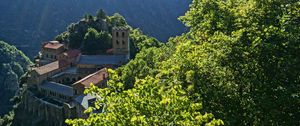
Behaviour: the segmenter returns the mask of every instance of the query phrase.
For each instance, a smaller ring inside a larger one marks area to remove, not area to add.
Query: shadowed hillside
[[[33,57],[37,52],[42,41],[52,40],[56,35],[67,29],[65,29],[71,22],[75,22],[82,18],[82,15],[89,13],[95,14],[98,10],[102,8],[110,15],[117,12],[124,16],[128,23],[130,25],[135,28],[137,27],[141,29],[144,33],[157,38],[162,41],[166,41],[171,36],[179,35],[187,29],[177,20],[178,16],[183,15],[188,8],[190,0],[143,0],[143,3],[138,0],[88,0],[90,1],[74,0],[30,0],[23,1],[17,0],[2,0],[0,3],[0,13],[1,11],[0,20],[0,38],[6,41],[13,42],[9,44],[14,45],[30,57]]]
[[[15,94],[18,91],[19,87],[19,81],[20,77],[24,74],[27,69],[27,67],[30,63],[30,60],[20,51],[13,46],[9,45],[6,43],[2,41],[0,41],[0,97],[0,109],[0,115],[2,115],[6,113],[12,109],[13,103],[9,101]]]

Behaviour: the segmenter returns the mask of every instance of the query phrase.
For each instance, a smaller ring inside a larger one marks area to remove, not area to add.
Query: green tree
[[[205,110],[211,110],[216,116],[226,120],[229,125],[299,125],[299,114],[300,107],[294,105],[299,103],[299,92],[300,62],[298,54],[299,52],[299,40],[300,24],[297,23],[300,17],[299,11],[300,1],[282,1],[278,0],[262,1],[256,0],[248,1],[230,0],[225,2],[221,0],[205,1],[207,0],[194,0],[190,10],[184,16],[180,18],[191,30],[186,37],[193,44],[198,45],[204,52],[198,52],[208,55],[200,59],[211,60],[209,64],[209,72],[205,73],[196,73],[201,70],[196,70],[193,76],[203,81],[196,81],[195,87],[201,87],[198,92],[205,95],[203,102]],[[203,85],[216,85],[217,90],[204,90]],[[212,92],[221,92],[219,95]],[[189,44],[187,50],[192,46]],[[196,55],[192,58],[200,57]],[[221,100],[226,98],[226,101]],[[193,62],[189,60],[186,62]],[[182,58],[187,56],[183,55]]]
[[[111,79],[109,82],[111,88],[102,89],[92,86],[90,90],[86,91],[88,93],[95,93],[103,97],[102,99],[97,101],[95,110],[100,108],[100,106],[105,104],[105,108],[104,113],[98,114],[91,114],[89,118],[85,119],[67,120],[67,123],[75,126],[80,125],[205,125],[221,125],[224,123],[220,120],[214,119],[213,115],[208,113],[203,114],[199,113],[202,107],[201,103],[197,102],[191,102],[187,96],[185,91],[181,89],[181,84],[172,84],[172,86],[162,86],[160,80],[155,78],[149,77],[136,81],[136,87],[128,90],[124,90],[123,85],[120,81],[120,79],[115,71],[110,70]],[[91,112],[92,108],[87,111]]]
[[[111,40],[112,38],[110,34],[106,32],[100,32],[100,33],[96,30],[92,28],[89,28],[87,33],[85,34],[84,38],[83,49],[83,53],[92,54],[94,54],[105,53],[107,49],[111,48],[112,45]]]
[[[125,18],[121,15],[119,13],[115,13],[114,15],[109,18],[110,25],[113,27],[118,26],[127,26],[127,24]]]
[[[27,69],[32,63],[28,57],[22,52],[15,47],[8,44],[6,42],[0,41],[0,93],[1,97],[0,108],[0,116],[1,116],[8,113],[13,107],[13,102],[10,101],[11,97],[12,98],[18,93],[19,89],[19,80],[23,74],[27,71]]]
[[[169,45],[175,44],[175,47],[171,46],[163,51],[159,48],[153,48],[143,51],[137,55],[136,59],[120,69],[122,78],[121,82],[133,89],[137,88],[137,80],[150,76],[161,81],[164,84],[181,84],[182,88],[187,92],[191,101],[202,101],[203,107],[203,111],[214,113],[215,116],[224,120],[227,125],[299,125],[300,107],[296,105],[299,104],[300,60],[298,55],[300,50],[299,36],[300,28],[298,21],[300,17],[299,9],[300,3],[297,1],[281,1],[277,0],[267,1],[257,1],[259,0],[247,1],[231,0],[226,2],[219,0],[208,1],[206,0],[194,0],[190,10],[184,16],[180,18],[191,30],[182,36],[170,39]],[[170,55],[166,52],[172,52]]]
[[[183,96],[187,97],[191,103],[201,103],[202,111],[212,113],[218,118],[222,119],[226,125],[300,125],[300,108],[299,104],[300,86],[300,59],[299,55],[300,51],[300,44],[299,40],[300,28],[299,20],[300,18],[300,1],[293,1],[271,0],[267,1],[253,0],[249,1],[233,0],[224,1],[222,0],[193,0],[190,10],[180,19],[190,30],[189,32],[180,36],[170,39],[168,43],[158,48],[143,48],[146,44],[134,45],[142,51],[137,54],[136,58],[123,67],[117,70],[119,77],[118,81],[110,82],[111,87],[105,90],[114,90],[114,85],[118,85],[123,88],[112,94],[117,97],[121,96],[128,91],[137,90],[151,80],[153,85],[159,84],[158,88],[167,88],[171,90],[176,86],[175,90],[185,92]],[[89,118],[90,119],[78,121],[82,123],[88,120],[93,120],[93,117],[101,119],[111,117],[104,114],[100,116],[94,115]],[[134,100],[125,105],[134,106]],[[103,101],[108,105],[113,99]],[[151,102],[147,102],[144,106],[151,106]],[[116,111],[110,111],[111,114],[116,113],[120,114]],[[149,90],[146,85],[142,90]],[[137,113],[130,113],[132,118]],[[139,41],[138,36],[133,39]],[[158,98],[164,94],[158,94]]]
[[[103,9],[99,9],[101,10],[97,11],[96,17],[98,18],[96,19],[102,19],[102,20],[107,18],[107,17]]]
[[[152,37],[149,37],[143,34],[141,30],[140,32],[140,29],[135,29],[131,31],[130,36],[131,47],[130,48],[131,58],[134,58],[136,54],[137,53],[144,49],[146,49],[152,47],[159,47],[163,44],[161,42],[156,39]]]

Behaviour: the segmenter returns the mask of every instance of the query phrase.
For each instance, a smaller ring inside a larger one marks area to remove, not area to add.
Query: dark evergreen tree
[[[100,9],[97,13],[96,15],[97,19],[101,19],[102,20],[107,18],[107,17],[103,9]]]

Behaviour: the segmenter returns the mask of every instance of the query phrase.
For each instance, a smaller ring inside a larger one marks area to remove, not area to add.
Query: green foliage
[[[12,125],[12,121],[13,121],[15,115],[13,111],[10,111],[12,112],[8,112],[10,113],[5,115],[1,118],[0,116],[0,125],[3,126],[11,126]]]
[[[145,35],[138,29],[135,29],[131,31],[130,36],[131,45],[130,52],[133,59],[136,54],[137,53],[144,49],[146,49],[152,47],[159,47],[163,44],[156,39],[152,37],[149,37]]]
[[[69,120],[65,121],[69,124],[75,125],[196,125],[221,125],[224,123],[220,120],[214,119],[213,115],[208,113],[203,114],[199,113],[202,107],[201,103],[197,102],[191,102],[185,91],[181,89],[181,85],[175,83],[170,86],[163,86],[160,80],[156,78],[148,77],[144,79],[138,79],[136,82],[136,87],[132,89],[126,90],[123,89],[123,85],[120,81],[120,79],[115,71],[110,71],[111,80],[109,82],[111,88],[101,89],[92,86],[90,90],[85,92],[90,93],[95,93],[103,97],[102,99],[97,101],[96,106],[106,104],[105,108],[104,113],[98,114],[91,114],[88,119],[83,119]]]
[[[0,101],[1,99],[0,106],[0,116],[9,112],[12,108],[13,104],[10,100],[13,96],[14,97],[19,88],[19,80],[24,73],[26,72],[28,67],[31,63],[31,61],[19,50],[15,47],[8,44],[2,41],[0,41],[0,97],[1,95]]]
[[[197,122],[189,123],[190,119],[195,119],[194,113],[198,111],[212,113],[218,118],[222,119],[226,125],[300,125],[300,97],[300,56],[300,26],[299,22],[300,16],[300,1],[293,1],[271,0],[267,1],[253,0],[248,1],[236,0],[194,0],[189,11],[179,19],[191,30],[181,36],[171,38],[167,44],[156,47],[142,49],[134,59],[111,75],[110,88],[104,89],[91,89],[90,92],[95,92],[104,98],[96,104],[107,105],[106,111],[101,114],[93,114],[86,120],[74,120],[68,122],[75,125],[103,123],[99,120],[107,120],[107,124],[116,122],[134,125],[136,120],[139,124],[149,125],[178,124],[193,125]],[[191,114],[189,119],[183,117],[184,113],[176,113],[178,108]],[[202,105],[197,109],[192,109],[191,104]],[[186,124],[181,121],[171,122],[175,119],[183,119]],[[176,98],[180,103],[172,102]],[[148,46],[146,41],[142,47]],[[171,115],[169,110],[176,112]],[[172,106],[165,108],[165,104]],[[154,119],[159,119],[157,124]]]
[[[106,51],[106,49],[111,48],[111,35],[109,34],[111,31],[112,27],[117,26],[127,26],[127,24],[124,18],[118,14],[116,14],[110,17],[105,14],[103,10],[101,10],[97,13],[97,17],[93,17],[92,15],[86,14],[82,20],[77,23],[74,23],[68,26],[67,31],[62,33],[55,38],[57,40],[65,43],[70,47],[68,48],[78,49],[82,49],[89,54],[89,53],[93,53],[98,52],[102,53]],[[88,50],[89,47],[93,47]]]
[[[85,54],[104,54],[106,50],[110,49],[112,46],[112,42],[111,44],[112,38],[112,37],[109,33],[100,31],[100,33],[96,30],[92,28],[89,28],[87,33],[86,33],[84,37],[83,44],[82,52]]]
[[[111,26],[113,27],[118,26],[127,26],[127,22],[126,22],[124,17],[118,13],[115,13],[113,16],[109,17],[109,21]]]
[[[112,40],[111,34],[110,34],[113,27],[118,26],[125,26],[129,27],[124,17],[117,13],[112,16],[107,16],[103,10],[98,10],[96,18],[88,14],[84,16],[84,19],[77,23],[69,25],[66,32],[61,33],[60,35],[56,36],[55,40],[62,42],[67,44],[69,48],[80,49],[86,54],[102,54],[112,47],[111,38]],[[150,47],[158,47],[162,44],[156,39],[145,35],[138,29],[134,29],[130,34],[130,43],[131,57],[134,58],[137,52]]]
[[[96,16],[98,20],[103,20],[107,18],[107,17],[103,9],[101,9],[97,12]]]
[[[299,98],[295,95],[300,93],[299,86],[300,68],[298,64],[300,64],[299,56],[297,54],[300,50],[299,35],[300,29],[299,25],[300,11],[299,9],[300,3],[296,1],[281,1],[277,0],[267,1],[257,1],[259,0],[247,1],[232,0],[225,2],[220,0],[206,1],[194,0],[190,10],[186,15],[180,18],[187,26],[191,27],[191,31],[188,33],[188,37],[197,45],[199,44],[200,49],[206,49],[211,50],[203,54],[210,54],[202,59],[210,59],[214,61],[209,63],[209,73],[199,73],[195,75],[207,80],[196,82],[197,86],[212,84],[218,84],[218,88],[222,89],[220,95],[215,94],[216,90],[200,92],[206,96],[204,100],[204,108],[213,112],[216,116],[225,119],[229,125],[235,125],[299,125],[299,114],[300,107],[293,105],[300,102]],[[228,102],[223,101],[225,95]],[[211,57],[220,55],[222,57]],[[213,95],[208,97],[211,92]],[[219,68],[214,72],[215,68]],[[223,103],[227,103],[224,107]]]

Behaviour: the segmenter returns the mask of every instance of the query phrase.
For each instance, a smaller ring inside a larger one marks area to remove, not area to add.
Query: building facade
[[[127,55],[127,56],[129,60],[130,54],[129,56],[130,48],[130,43],[129,39],[130,29],[127,27],[116,27],[112,29],[112,39],[113,51],[114,55]]]
[[[86,95],[84,94],[84,90],[90,88],[91,83],[100,88],[104,88],[108,87],[107,83],[109,76],[107,69],[108,68],[114,69],[128,62],[130,54],[129,28],[125,27],[117,27],[112,30],[113,40],[112,38],[113,47],[112,48],[113,54],[101,55],[82,55],[80,50],[67,49],[64,44],[54,41],[47,42],[42,45],[40,58],[36,60],[36,64],[30,72],[27,82],[27,90],[24,99],[24,107],[28,112],[41,117],[47,120],[52,118],[57,121],[52,123],[56,125],[63,125],[66,118],[85,118],[88,116],[83,113],[87,108],[94,105],[96,98],[101,98],[98,96],[94,96],[90,94]]]

